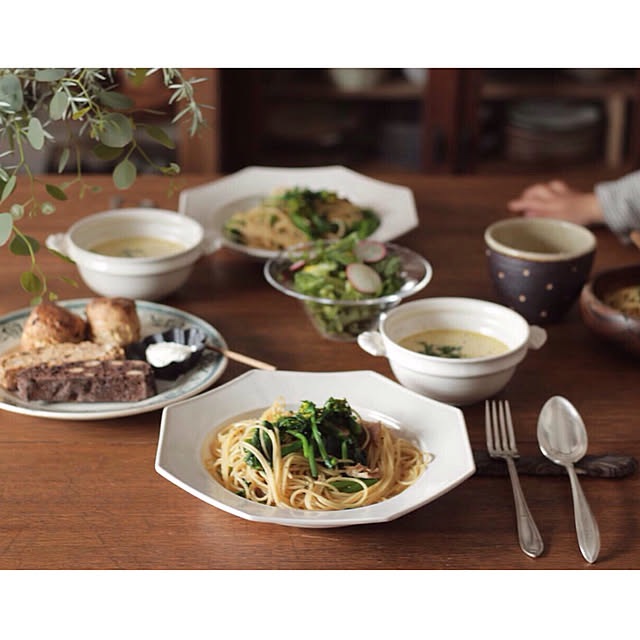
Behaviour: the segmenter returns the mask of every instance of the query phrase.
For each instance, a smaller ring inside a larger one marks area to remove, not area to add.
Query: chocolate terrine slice
[[[29,401],[38,400],[52,402],[131,402],[142,400],[156,394],[156,385],[152,368],[147,362],[135,360],[90,360],[53,365],[38,365],[22,370],[17,377],[17,394],[22,400]]]

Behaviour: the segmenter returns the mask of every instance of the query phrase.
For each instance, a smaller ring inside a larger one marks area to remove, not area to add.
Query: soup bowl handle
[[[205,232],[202,245],[202,251],[203,255],[210,255],[214,253],[220,249],[223,245],[223,240],[218,234]]]
[[[536,350],[540,349],[547,341],[547,334],[546,330],[539,326],[535,325],[530,325],[530,332],[528,344],[528,348]]]
[[[358,335],[357,340],[358,345],[365,351],[371,355],[376,356],[386,356],[386,349],[385,349],[382,337],[378,331],[367,331]]]
[[[68,237],[68,233],[58,233],[47,236],[45,243],[46,247],[66,256],[68,256],[70,247],[69,246]]]

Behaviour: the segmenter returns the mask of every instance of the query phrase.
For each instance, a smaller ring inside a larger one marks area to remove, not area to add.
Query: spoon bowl
[[[566,399],[560,396],[554,396],[545,403],[539,417],[537,432],[539,445],[543,454],[555,463],[565,466],[579,461],[587,453],[588,441],[586,428],[580,415],[574,406]]]
[[[585,425],[579,413],[567,399],[560,396],[554,396],[547,401],[540,412],[537,429],[539,446],[543,454],[552,461],[565,467],[570,478],[576,530],[580,549],[584,558],[591,563],[596,561],[600,548],[600,536],[598,526],[582,490],[573,464],[584,456],[587,450],[588,440]]]

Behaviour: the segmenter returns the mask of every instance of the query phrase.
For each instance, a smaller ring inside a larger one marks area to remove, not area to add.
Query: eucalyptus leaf
[[[62,189],[54,185],[46,184],[45,187],[47,192],[54,198],[58,200],[62,200],[63,201],[68,199],[67,196]]]
[[[90,111],[91,107],[91,105],[90,105],[73,113],[72,118],[72,120],[79,120]]]
[[[53,68],[48,68],[46,69],[40,69],[36,71],[35,76],[36,81],[41,82],[56,82],[62,78],[66,75],[65,69]]]
[[[0,77],[0,111],[14,113],[22,109],[24,102],[22,86],[20,81],[14,74],[8,74]]]
[[[109,147],[101,143],[92,149],[93,154],[97,157],[105,161],[111,161],[117,158],[122,154],[123,150],[122,148]]]
[[[66,276],[60,275],[56,276],[61,280],[70,285],[76,288],[78,287],[78,283],[74,280]]]
[[[15,175],[11,175],[9,179],[5,184],[2,190],[2,193],[0,197],[0,202],[4,201],[13,191],[16,185],[17,180]]]
[[[20,283],[23,289],[28,292],[34,294],[38,294],[43,290],[43,285],[41,279],[32,271],[27,271],[22,273],[20,277]]]
[[[109,113],[104,118],[103,122],[104,126],[103,130],[98,133],[100,142],[109,147],[114,147],[121,148],[126,146],[133,138],[133,128],[130,119],[120,113]]]
[[[168,135],[163,129],[155,125],[145,125],[144,128],[148,135],[164,146],[170,149],[175,148],[175,144]]]
[[[48,294],[48,298],[50,301],[54,301],[58,299],[58,295],[54,292],[53,291],[49,291]]]
[[[54,249],[47,247],[48,251],[54,255],[62,260],[71,264],[75,264],[75,261],[68,256]]]
[[[70,154],[69,148],[65,148],[62,152],[58,164],[58,173],[62,173],[66,167]]]
[[[55,93],[50,102],[49,107],[49,114],[52,120],[58,120],[64,117],[68,104],[68,96],[65,91],[61,90]]]
[[[36,116],[31,116],[27,130],[27,138],[34,149],[39,150],[43,147],[45,138],[41,122]]]
[[[113,171],[113,181],[116,187],[122,190],[127,189],[132,185],[136,178],[137,172],[135,165],[129,160],[125,159],[116,166]]]
[[[143,84],[147,76],[147,72],[151,69],[149,68],[134,68],[131,73],[129,77],[131,82],[134,86],[139,87]]]
[[[9,213],[0,213],[0,247],[6,243],[12,232],[13,226],[13,216]]]
[[[9,250],[15,255],[28,256],[33,252],[34,254],[38,252],[40,248],[40,244],[35,238],[28,236],[24,236],[24,238],[18,235],[15,235],[9,246]]]
[[[113,109],[131,109],[135,104],[134,100],[130,97],[116,91],[101,91],[98,95],[98,99],[103,105]]]

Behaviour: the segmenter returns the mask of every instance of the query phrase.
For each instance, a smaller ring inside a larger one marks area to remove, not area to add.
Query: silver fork
[[[541,536],[530,512],[522,491],[514,461],[519,455],[516,447],[515,438],[510,409],[508,401],[490,401],[486,400],[485,405],[485,420],[487,447],[489,455],[493,458],[501,458],[506,460],[513,491],[517,518],[517,527],[520,546],[524,553],[532,557],[536,557],[542,554],[544,547]]]

